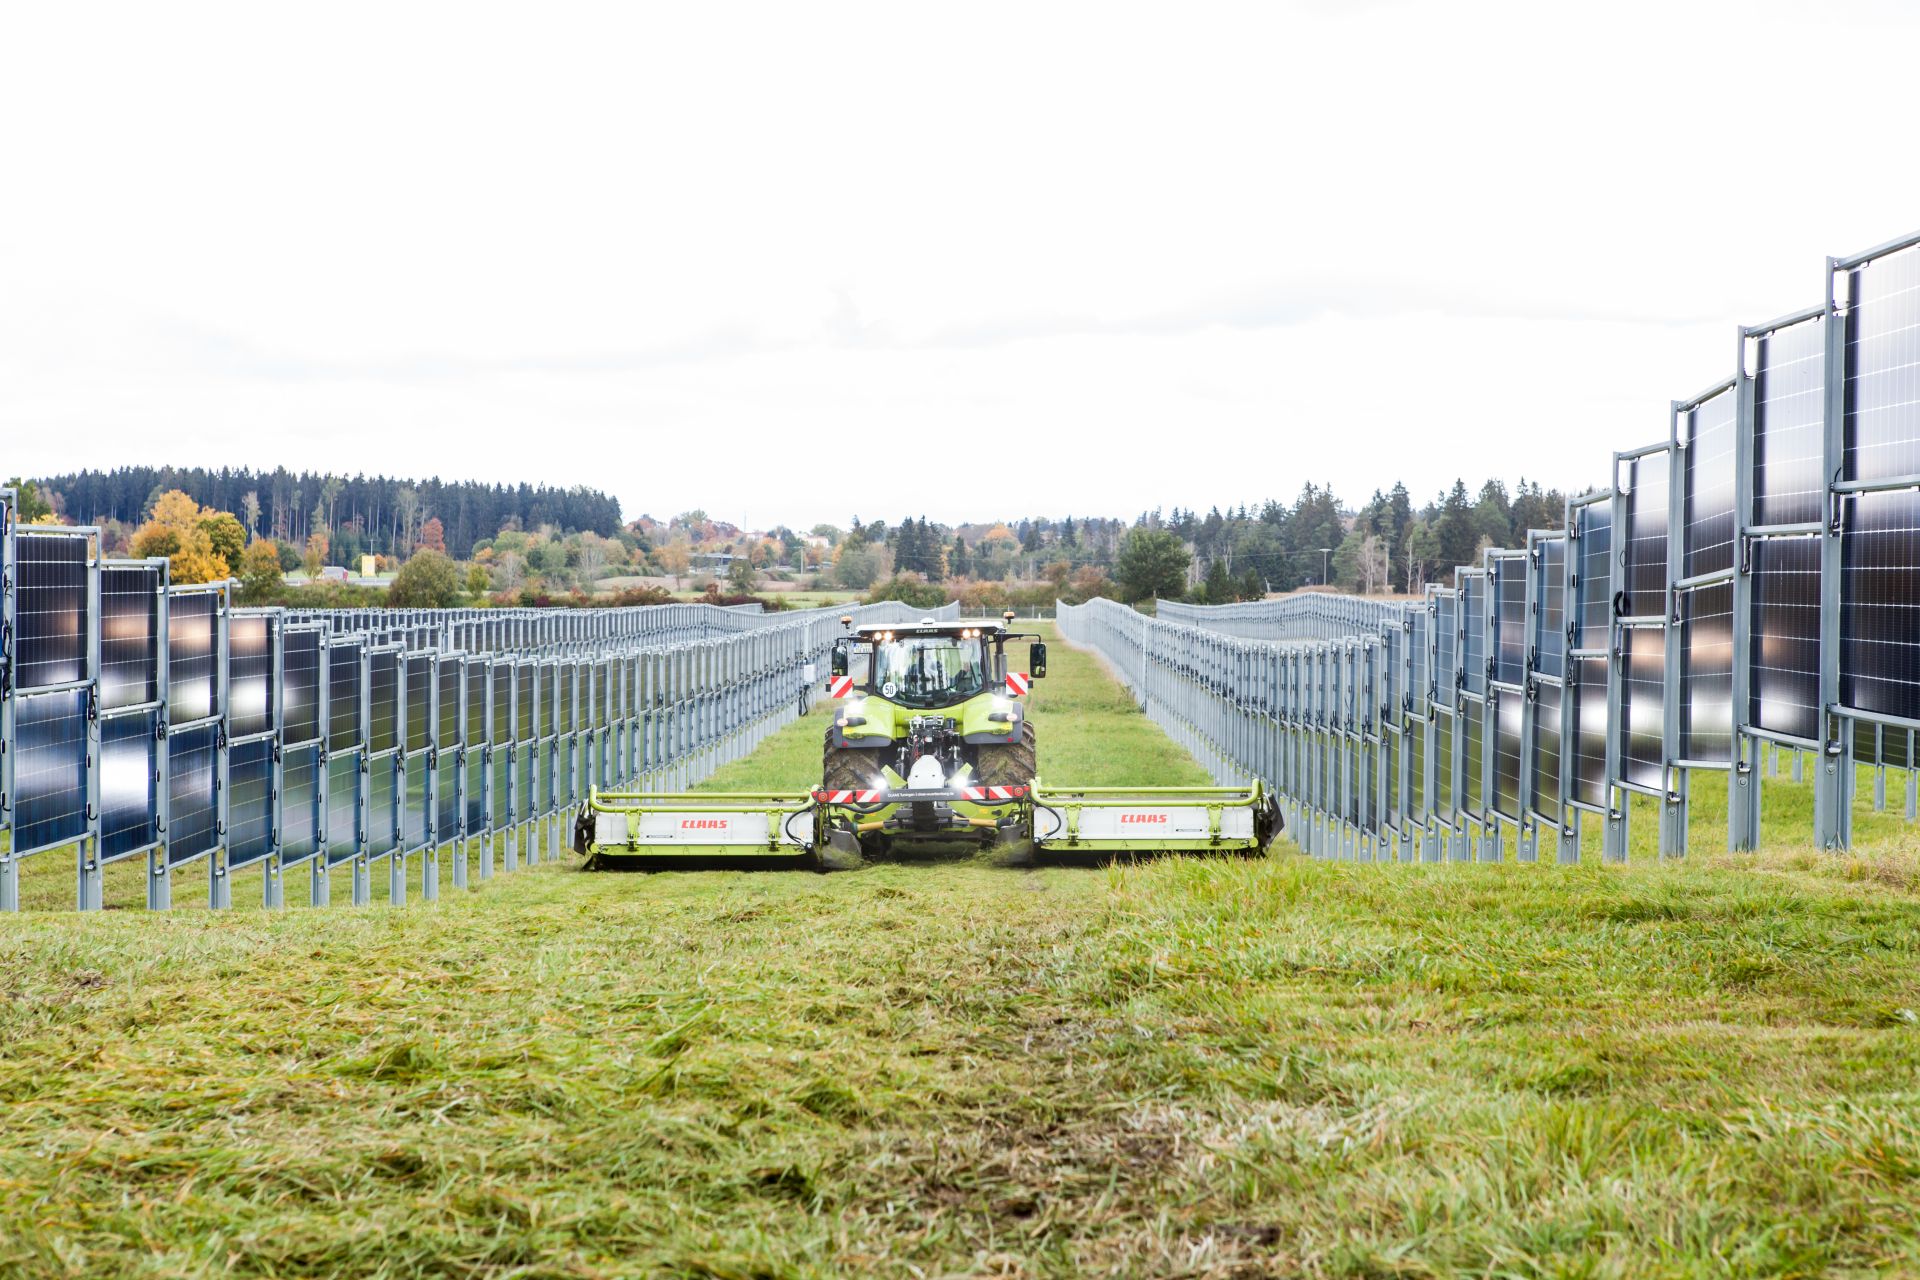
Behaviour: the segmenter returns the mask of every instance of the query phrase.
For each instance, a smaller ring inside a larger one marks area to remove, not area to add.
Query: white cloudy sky
[[[0,473],[137,462],[300,466],[606,486],[631,514],[700,507],[756,525],[924,512],[937,519],[1252,502],[1322,479],[1351,500],[1403,477],[1421,498],[1458,475],[1523,474],[1573,488],[1604,479],[1607,452],[1664,435],[1667,405],[1730,371],[1734,329],[1816,301],[1824,254],[1855,251],[1920,226],[1911,62],[1920,16],[1902,3],[1382,3],[1084,5],[605,4],[64,5],[0,1]]]

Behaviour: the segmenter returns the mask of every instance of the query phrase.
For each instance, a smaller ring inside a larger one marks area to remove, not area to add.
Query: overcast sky
[[[1350,503],[1403,477],[1420,500],[1458,476],[1528,476],[1573,489],[1605,482],[1608,452],[1665,436],[1668,404],[1731,373],[1735,327],[1817,301],[1825,255],[1852,252],[1920,227],[1912,67],[1920,5],[1881,3],[929,5],[20,4],[0,6],[0,474],[132,463],[309,467],[602,486],[632,515],[698,508],[754,526],[924,514],[942,520],[1256,502],[1326,480]]]

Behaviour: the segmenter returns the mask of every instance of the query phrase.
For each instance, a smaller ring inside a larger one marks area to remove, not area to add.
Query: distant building
[[[319,575],[321,581],[331,581],[344,583],[349,581],[350,576],[346,567],[329,565],[322,568]]]

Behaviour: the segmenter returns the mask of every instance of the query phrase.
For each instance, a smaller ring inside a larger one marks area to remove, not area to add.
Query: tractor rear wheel
[[[985,745],[977,749],[974,777],[978,785],[989,786],[1031,785],[1037,769],[1036,735],[1032,721],[1023,721],[1019,741],[1003,745]]]

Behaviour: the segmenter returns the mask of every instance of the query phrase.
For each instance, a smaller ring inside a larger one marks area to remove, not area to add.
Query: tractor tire
[[[854,748],[836,748],[833,743],[833,733],[830,728],[826,733],[823,748],[822,786],[829,790],[856,790],[876,788],[880,784],[881,778],[879,757],[884,757],[886,752]]]
[[[977,750],[974,777],[977,785],[990,786],[1031,785],[1037,769],[1036,735],[1032,721],[1023,721],[1019,742],[1002,745],[981,746]]]

